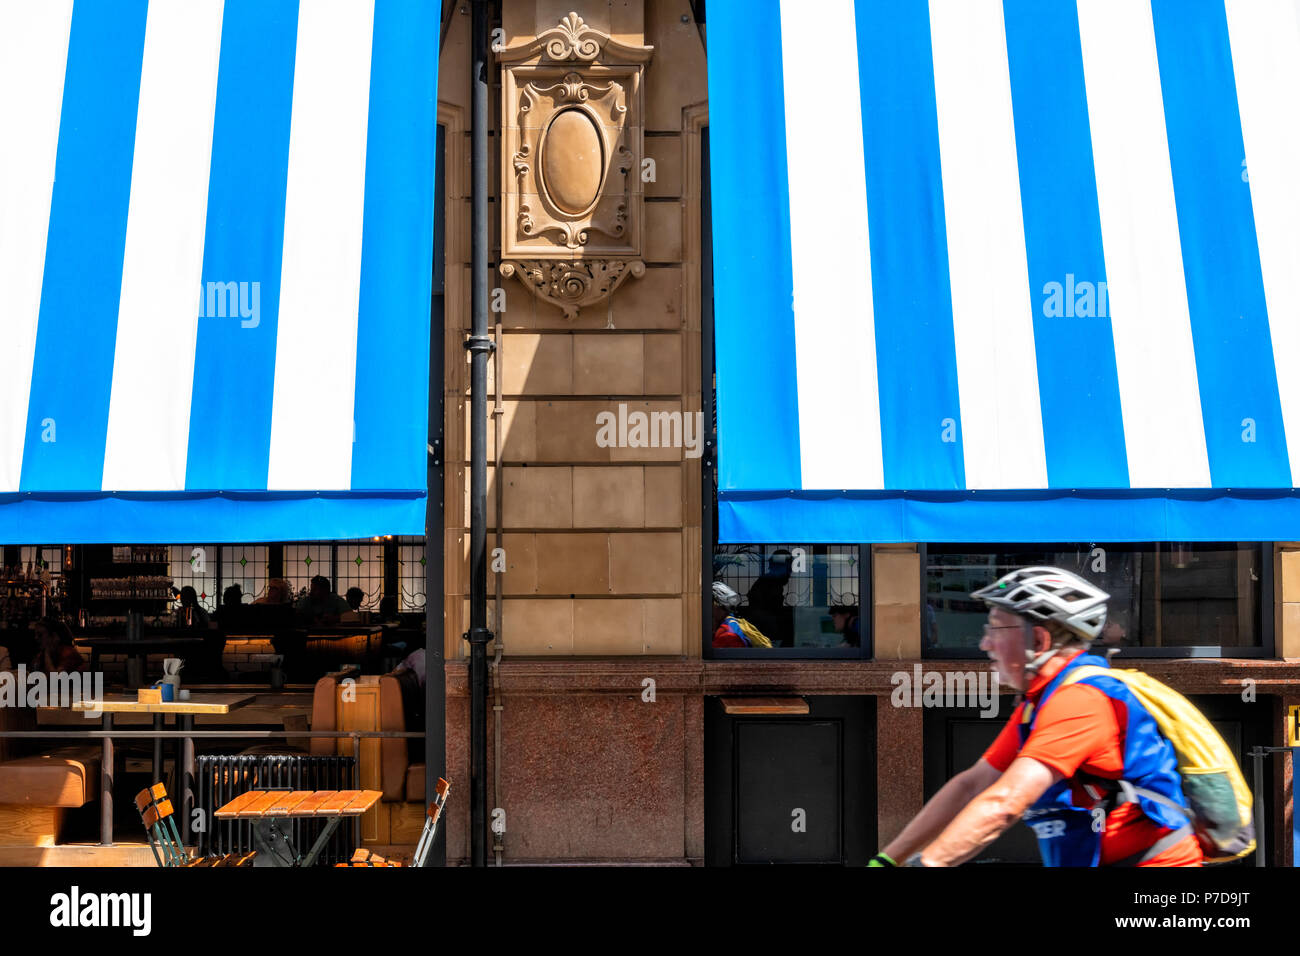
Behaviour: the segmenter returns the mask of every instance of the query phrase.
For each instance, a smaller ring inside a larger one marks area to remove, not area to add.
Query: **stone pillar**
[[[921,658],[921,606],[919,554],[915,545],[891,545],[874,545],[872,549],[873,573],[873,625],[874,658],[879,659],[915,660]]]

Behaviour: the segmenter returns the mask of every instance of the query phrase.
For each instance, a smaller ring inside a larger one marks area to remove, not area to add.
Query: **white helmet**
[[[1088,642],[1097,638],[1105,625],[1108,594],[1076,574],[1055,567],[1030,567],[1013,571],[992,584],[971,594],[975,598],[1035,621],[1056,621]]]
[[[738,593],[723,582],[715,581],[712,585],[712,591],[714,602],[732,611],[737,608],[741,602],[741,598]]]

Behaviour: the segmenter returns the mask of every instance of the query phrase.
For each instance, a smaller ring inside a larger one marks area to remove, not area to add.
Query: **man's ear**
[[[1036,626],[1033,632],[1035,649],[1036,653],[1044,653],[1052,647],[1053,641],[1051,633],[1044,626]]]

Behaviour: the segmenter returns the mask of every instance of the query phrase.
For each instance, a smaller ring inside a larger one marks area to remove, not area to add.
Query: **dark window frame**
[[[1260,553],[1259,610],[1259,632],[1260,644],[1251,646],[1193,645],[1166,645],[1159,647],[1128,647],[1117,649],[1112,660],[1176,658],[1245,659],[1266,659],[1275,657],[1274,542],[1254,542]],[[986,659],[988,655],[976,648],[927,648],[922,646],[922,659],[947,660]],[[920,574],[919,590],[922,606],[927,601],[928,544],[922,542],[918,545]],[[1039,545],[1007,542],[1003,543],[985,543],[984,546],[1031,550]],[[1135,547],[1149,542],[1134,542]],[[968,545],[973,550],[981,544]]]

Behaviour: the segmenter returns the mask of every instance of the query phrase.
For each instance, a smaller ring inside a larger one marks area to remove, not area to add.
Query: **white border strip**
[[[288,161],[283,254],[267,489],[346,489],[350,488],[370,74],[374,0],[318,0],[300,7]]]
[[[803,489],[882,489],[884,485],[865,171],[853,0],[823,0],[813,17],[798,0],[781,0],[781,20],[790,229],[802,485]]]
[[[197,294],[202,273],[213,128],[223,12],[223,0],[151,0],[147,15],[116,341],[102,483],[103,490],[182,490],[185,482],[198,315]]]
[[[961,411],[966,487],[972,489],[1022,489],[1048,486],[1033,326],[1033,301],[1030,294],[1002,0],[930,0],[930,21],[957,370]]]
[[[1300,302],[1294,292],[1300,270],[1300,178],[1300,129],[1297,125],[1297,106],[1300,102],[1300,4],[1295,0],[1226,0],[1226,12],[1245,150],[1243,176],[1248,182],[1252,202],[1282,416],[1287,440],[1292,484],[1300,483]]]
[[[18,492],[20,483],[52,197],[73,0],[50,0],[42,3],[0,2],[0,291],[3,295],[0,354],[0,492]]]
[[[1191,330],[1153,26],[1149,3],[1130,0],[1078,0],[1078,13],[1114,343],[1130,480],[1132,488],[1208,487],[1211,483]]]

